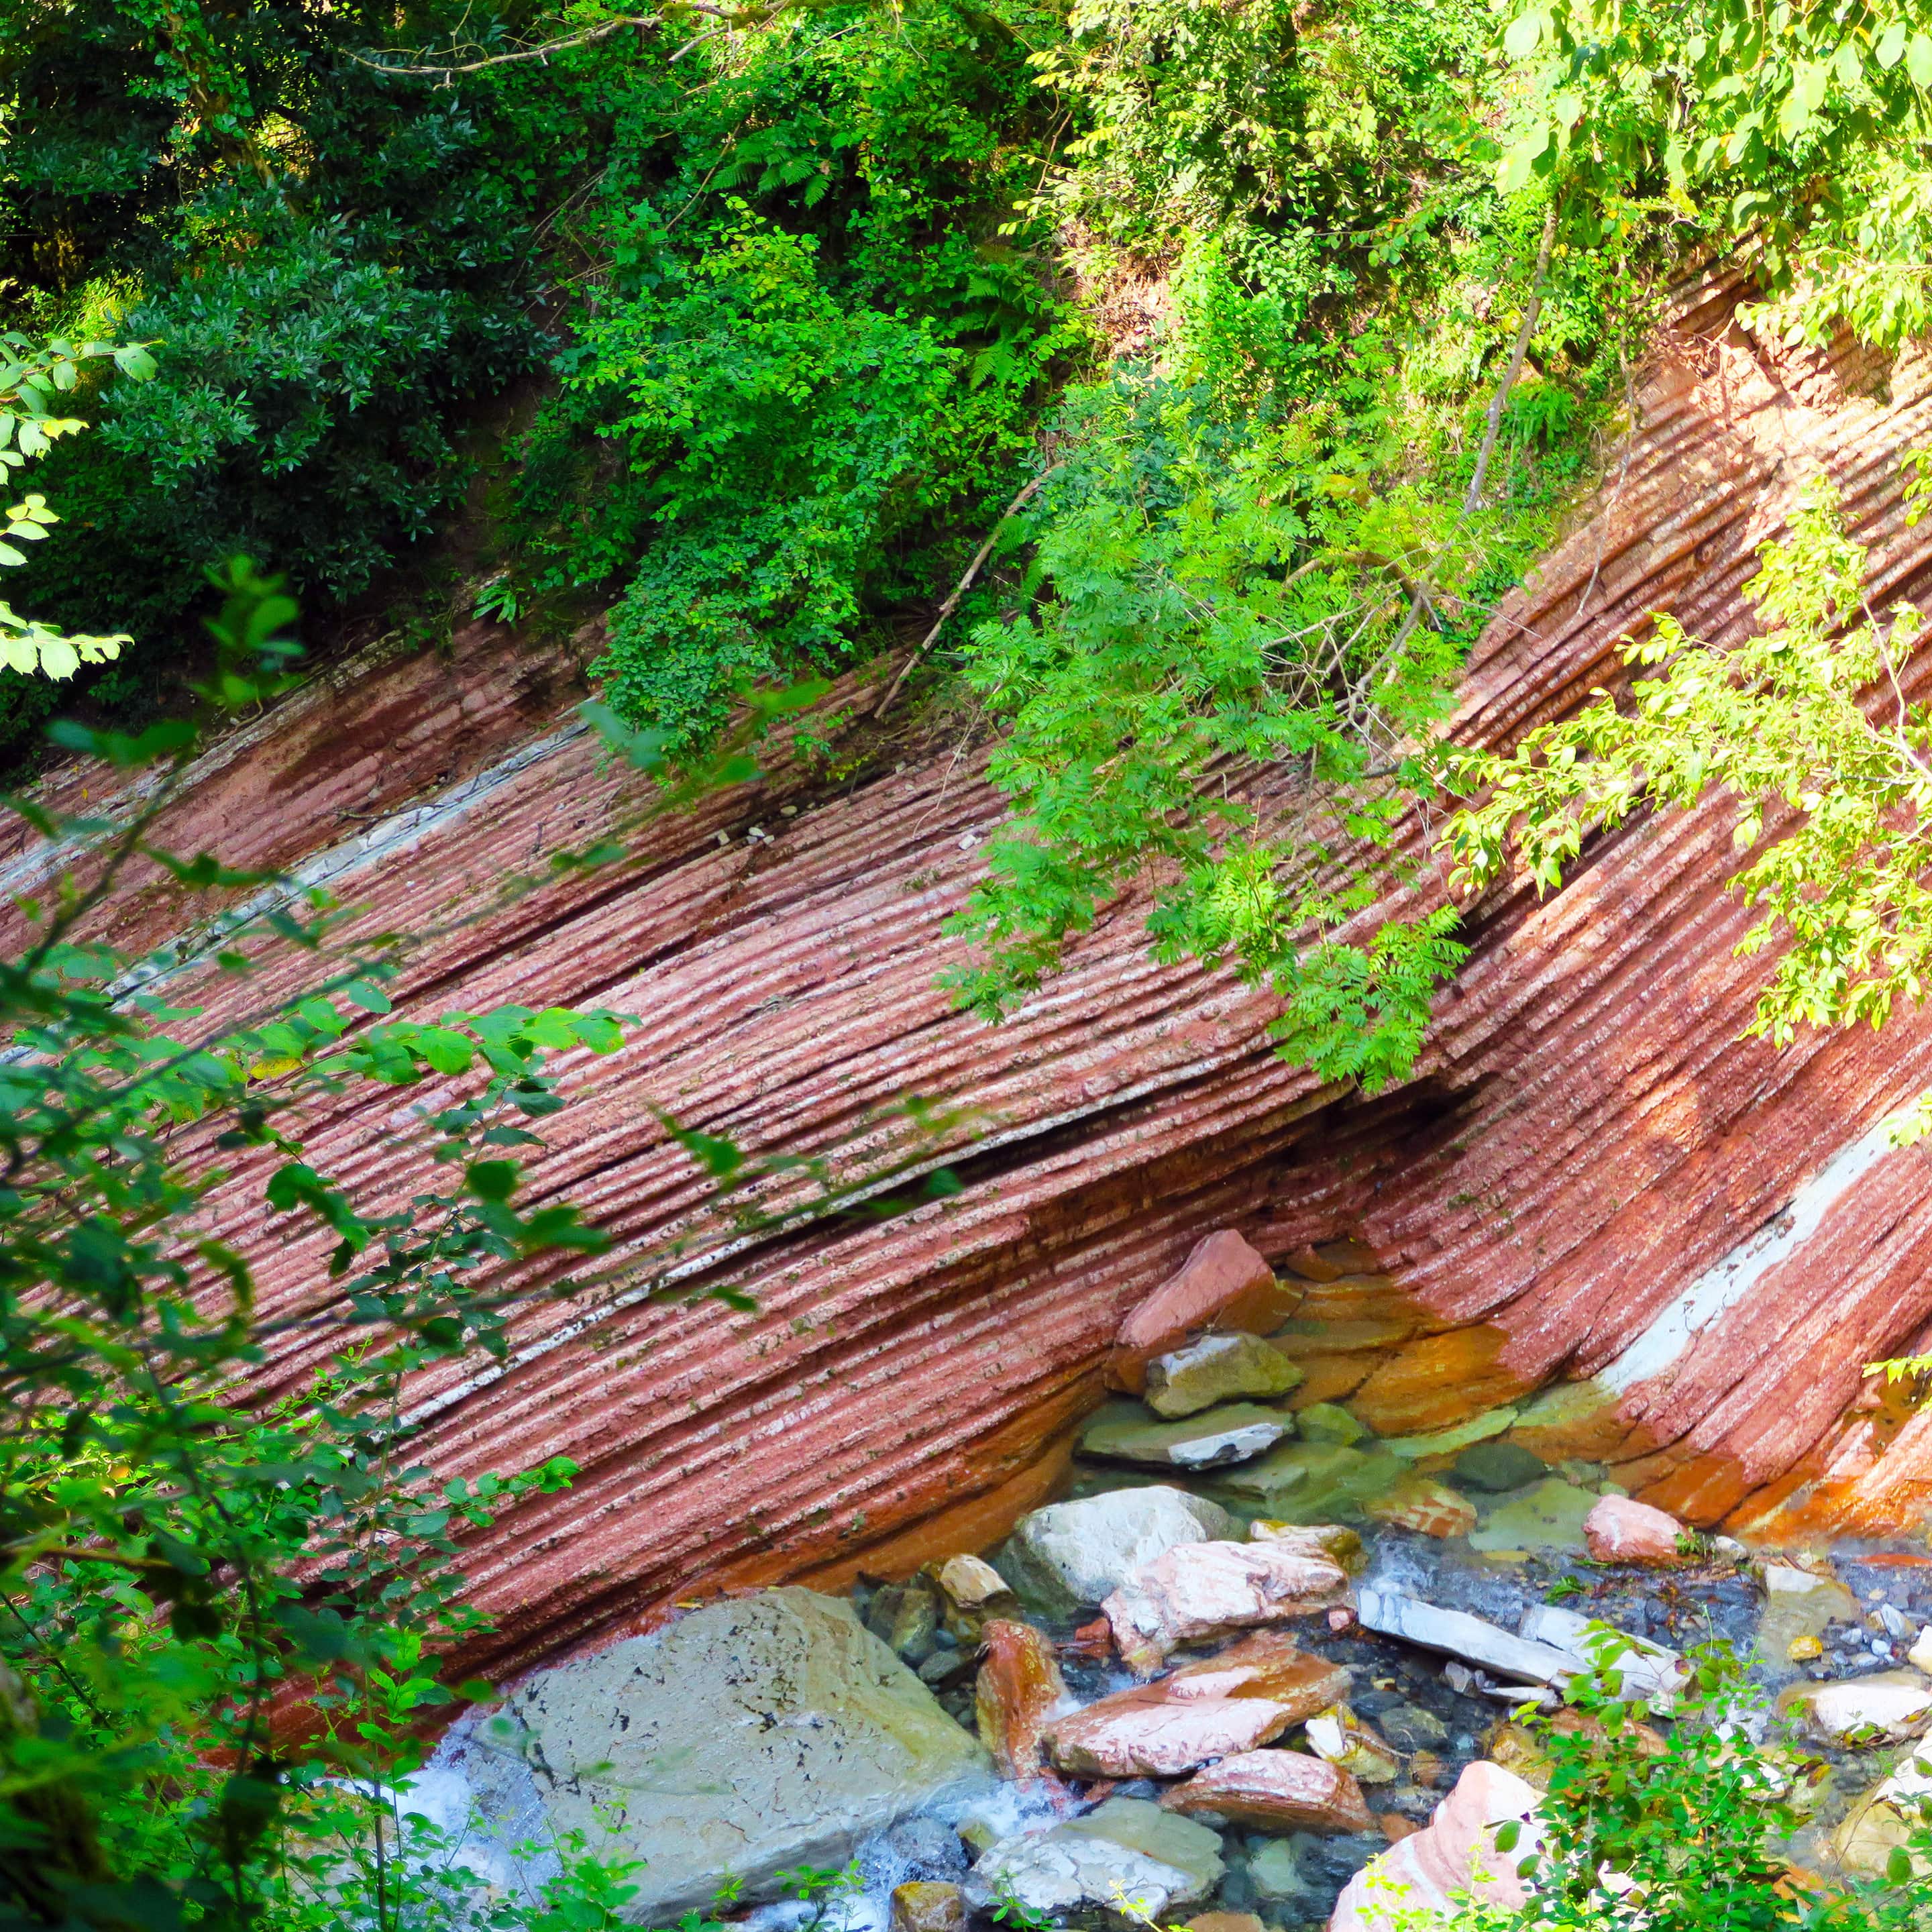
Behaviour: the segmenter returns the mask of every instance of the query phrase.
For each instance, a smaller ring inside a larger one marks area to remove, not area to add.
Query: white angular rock
[[[1172,1547],[1229,1536],[1235,1528],[1233,1519],[1218,1505],[1171,1486],[1154,1484],[1052,1504],[1022,1517],[1004,1547],[1001,1572],[1018,1591],[1050,1612],[1064,1615],[1099,1603]]]
[[[1600,1660],[1617,1672],[1621,1681],[1622,1702],[1644,1702],[1658,1715],[1669,1715],[1690,1670],[1681,1654],[1597,1622],[1592,1635],[1593,1619],[1558,1605],[1540,1604],[1526,1611],[1519,1625],[1520,1636],[1566,1652],[1576,1659],[1578,1670],[1586,1670]],[[1613,1643],[1603,1640],[1606,1630]]]
[[[1427,1828],[1405,1838],[1361,1869],[1342,1890],[1328,1924],[1328,1932],[1418,1932],[1426,1926],[1452,1924],[1462,1919],[1464,1895],[1511,1912],[1522,1908],[1526,1895],[1516,1868],[1538,1841],[1534,1814],[1538,1793],[1525,1781],[1496,1763],[1480,1760],[1466,1768],[1449,1796],[1437,1806]],[[1501,1852],[1495,1842],[1498,1826],[1517,1820],[1520,1836],[1510,1852]]]
[[[1084,1817],[1002,1839],[988,1847],[976,1861],[963,1887],[968,1904],[983,1912],[1004,1892],[1054,1920],[1100,1910],[1126,1924],[1133,1922],[1120,1908],[1123,1899],[1149,1918],[1160,1919],[1172,1908],[1196,1903],[1214,1892],[1225,1870],[1217,1833],[1143,1799],[1110,1798]]]
[[[1932,1747],[1924,1747],[1923,1757],[1909,1752],[1892,1774],[1853,1802],[1832,1838],[1833,1853],[1846,1870],[1867,1877],[1883,1876],[1895,1850],[1907,1848],[1915,1832],[1922,1829],[1922,1810],[1926,1800],[1932,1798]]]
[[[1895,1742],[1919,1733],[1932,1719],[1932,1683],[1917,1672],[1891,1671],[1840,1682],[1796,1687],[1780,1699],[1780,1709],[1796,1712],[1804,1728],[1820,1742],[1854,1745]]]
[[[1567,1651],[1516,1636],[1472,1614],[1442,1608],[1398,1593],[1364,1588],[1360,1593],[1359,1618],[1365,1628],[1510,1676],[1539,1683],[1562,1683],[1576,1673],[1577,1662]]]
[[[1328,1608],[1343,1600],[1349,1581],[1342,1566],[1324,1552],[1277,1543],[1213,1541],[1175,1546],[1137,1572],[1129,1582],[1108,1596],[1102,1606],[1121,1657],[1138,1676],[1149,1676],[1180,1646]]]

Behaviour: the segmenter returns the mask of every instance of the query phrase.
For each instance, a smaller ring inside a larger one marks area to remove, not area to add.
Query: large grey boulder
[[[1171,1486],[1156,1485],[1120,1490],[1035,1510],[1021,1520],[1004,1549],[999,1568],[1024,1599],[1048,1616],[1066,1616],[1099,1604],[1139,1570],[1178,1544],[1227,1538],[1238,1534],[1233,1517],[1218,1505]]]
[[[1121,1910],[1124,1901],[1149,1920],[1207,1898],[1220,1882],[1224,1870],[1219,1835],[1194,1821],[1175,1816],[1146,1799],[1109,1798],[1087,1816],[1041,1831],[1014,1834],[989,1846],[976,1863],[964,1888],[968,1903],[984,1911],[1007,1896],[1049,1918],[1136,1922],[1134,1915]]]
[[[460,1754],[485,1820],[526,1812],[517,1793],[534,1796],[548,1835],[577,1831],[605,1856],[646,1861],[631,1913],[651,1924],[711,1902],[722,1879],[737,1876],[750,1899],[770,1894],[772,1876],[788,1866],[842,1864],[862,1840],[914,1811],[981,1786],[992,1774],[986,1754],[888,1647],[859,1623],[848,1601],[789,1586],[706,1606],[662,1630],[538,1675],[511,1696],[500,1718],[472,1730]]]

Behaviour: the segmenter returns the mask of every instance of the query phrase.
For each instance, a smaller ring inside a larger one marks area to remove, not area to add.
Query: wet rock
[[[1489,1439],[1466,1448],[1456,1458],[1453,1472],[1457,1484],[1486,1492],[1499,1493],[1516,1490],[1539,1481],[1549,1474],[1549,1466],[1540,1456],[1515,1444]]]
[[[1002,1778],[1025,1782],[1040,1775],[1042,1768],[1044,1727],[1068,1703],[1066,1687],[1049,1641],[1034,1628],[1022,1622],[991,1618],[982,1629],[985,1655],[975,1684],[975,1706],[980,1737]]]
[[[1858,1614],[1856,1602],[1846,1587],[1834,1578],[1821,1576],[1796,1566],[1772,1561],[1764,1564],[1759,1576],[1767,1600],[1756,1639],[1758,1654],[1767,1661],[1775,1663],[1784,1660],[1792,1642],[1804,1636],[1822,1637],[1833,1620],[1856,1620]]]
[[[1270,1632],[1246,1638],[1216,1656],[1183,1667],[1160,1681],[1115,1694],[1052,1721],[1046,1736],[1048,1756],[1061,1771],[1089,1777],[1173,1776],[1194,1768],[1211,1757],[1250,1750],[1282,1734],[1289,1726],[1346,1698],[1352,1679],[1349,1670],[1304,1652],[1280,1634]]]
[[[943,1689],[962,1681],[974,1670],[975,1648],[962,1649],[956,1646],[952,1648],[937,1648],[918,1666],[917,1673],[922,1682],[936,1689]]]
[[[1261,1518],[1251,1523],[1249,1533],[1250,1541],[1274,1544],[1309,1553],[1327,1556],[1352,1576],[1360,1575],[1367,1568],[1370,1556],[1359,1532],[1348,1526],[1334,1524],[1294,1524]]]
[[[944,1595],[956,1609],[966,1612],[984,1610],[1011,1597],[1012,1593],[1005,1580],[992,1564],[977,1556],[962,1553],[949,1558],[938,1567],[935,1578]]]
[[[1405,1473],[1405,1465],[1382,1444],[1365,1449],[1335,1443],[1299,1442],[1282,1445],[1260,1459],[1224,1472],[1217,1479],[1217,1487],[1276,1520],[1312,1524],[1358,1513],[1366,1498],[1384,1492]]]
[[[1397,1593],[1365,1588],[1360,1592],[1358,1613],[1365,1628],[1510,1676],[1538,1683],[1559,1682],[1574,1674],[1576,1663],[1566,1652],[1513,1634],[1468,1613],[1444,1609]]]
[[[1268,1342],[1255,1335],[1237,1333],[1208,1335],[1180,1350],[1155,1358],[1145,1369],[1144,1396],[1148,1406],[1161,1417],[1175,1420],[1190,1416],[1222,1402],[1286,1394],[1300,1385],[1305,1376],[1302,1369]]]
[[[1175,1906],[1198,1903],[1211,1895],[1225,1871],[1218,1834],[1145,1800],[1112,1797],[1085,1816],[1039,1831],[1006,1837],[988,1848],[975,1863],[964,1890],[969,1905],[988,1910],[1004,1892],[1049,1918],[1120,1918],[1116,1901],[1123,1895],[1150,1917],[1158,1919]]]
[[[1317,1756],[1347,1772],[1363,1784],[1379,1784],[1393,1782],[1401,1775],[1401,1760],[1396,1751],[1344,1706],[1316,1714],[1307,1720],[1304,1731],[1309,1747]]]
[[[916,1666],[932,1653],[938,1624],[940,1601],[937,1591],[922,1577],[904,1584],[884,1586],[874,1593],[866,1618],[867,1627],[904,1661]]]
[[[1288,1750],[1255,1750],[1227,1756],[1165,1793],[1160,1802],[1168,1810],[1185,1813],[1208,1812],[1240,1824],[1276,1829],[1296,1829],[1320,1833],[1362,1832],[1374,1826],[1360,1785],[1348,1772],[1324,1760]]]
[[[1405,1460],[1412,1462],[1453,1454],[1474,1443],[1484,1441],[1511,1430],[1519,1420],[1519,1411],[1514,1406],[1504,1406],[1492,1409],[1445,1428],[1414,1436],[1388,1438],[1384,1445]]]
[[[1184,1420],[1150,1422],[1138,1404],[1116,1403],[1103,1410],[1084,1429],[1078,1445],[1082,1455],[1193,1472],[1239,1462],[1263,1454],[1296,1432],[1294,1416],[1249,1403],[1231,1403]]]
[[[1050,1505],[1022,1516],[1004,1549],[1003,1572],[1022,1596],[1049,1616],[1061,1616],[1097,1604],[1171,1547],[1228,1536],[1234,1529],[1234,1520],[1219,1505],[1168,1486],[1148,1486]]]
[[[1369,1432],[1365,1426],[1343,1408],[1332,1403],[1322,1402],[1311,1405],[1300,1411],[1298,1418],[1301,1436],[1306,1440],[1352,1445],[1361,1441]]]
[[[1220,1910],[1197,1916],[1185,1922],[1188,1932],[1265,1932],[1262,1919],[1252,1912]]]
[[[557,1834],[578,1830],[616,1857],[645,1861],[633,1911],[649,1924],[710,1903],[720,1872],[733,1872],[755,1900],[784,1867],[842,1864],[862,1839],[990,1775],[989,1760],[884,1643],[861,1626],[848,1601],[790,1586],[709,1604],[665,1628],[532,1677],[505,1702],[508,1748],[494,1754],[506,1774],[533,1780],[547,1828]]]
[[[1300,1869],[1294,1842],[1288,1838],[1272,1838],[1250,1858],[1248,1870],[1249,1880],[1259,1897],[1264,1900],[1299,1899],[1306,1890],[1306,1882]]]
[[[1394,1932],[1394,1928],[1419,1921],[1448,1922],[1460,1917],[1462,1895],[1513,1912],[1522,1909],[1526,1897],[1516,1868],[1537,1840],[1534,1813],[1537,1793],[1522,1780],[1495,1764],[1481,1761],[1466,1768],[1425,1830],[1404,1839],[1375,1859],[1343,1889],[1329,1923],[1329,1932]],[[1503,1854],[1495,1846],[1496,1828],[1510,1820],[1521,1821],[1521,1835],[1512,1851]]]
[[[1120,1655],[1137,1676],[1149,1676],[1180,1646],[1328,1607],[1347,1594],[1346,1572],[1327,1555],[1274,1541],[1240,1543],[1216,1541],[1174,1546],[1141,1570],[1102,1606]]]
[[[1417,1822],[1397,1813],[1388,1812],[1376,1814],[1376,1822],[1390,1844],[1396,1844],[1423,1828]]]
[[[1442,1539],[1466,1536],[1478,1526],[1478,1509],[1466,1497],[1431,1477],[1412,1473],[1402,1478],[1384,1495],[1369,1499],[1364,1505],[1364,1513],[1372,1520]]]
[[[1932,1718],[1932,1682],[1914,1671],[1882,1672],[1849,1680],[1794,1688],[1779,1699],[1780,1711],[1794,1714],[1804,1730],[1820,1742],[1857,1748],[1899,1741],[1917,1734]]]
[[[1237,1233],[1223,1229],[1204,1238],[1191,1251],[1179,1271],[1130,1312],[1118,1331],[1107,1372],[1110,1386],[1138,1394],[1144,1386],[1147,1366],[1154,1357],[1174,1352],[1197,1331],[1210,1328],[1264,1336],[1288,1316],[1300,1291],[1278,1286],[1268,1264]]]
[[[1586,1548],[1582,1525],[1598,1499],[1588,1492],[1553,1477],[1500,1498],[1469,1538],[1472,1548],[1484,1550],[1520,1550],[1532,1552],[1556,1550],[1581,1552]]]
[[[1690,1666],[1678,1653],[1619,1630],[1559,1605],[1540,1604],[1527,1610],[1519,1626],[1520,1636],[1568,1652],[1581,1670],[1600,1664],[1617,1672],[1624,1701],[1646,1702],[1658,1714],[1668,1714],[1690,1673]]]
[[[1689,1560],[1681,1544],[1685,1535],[1684,1527],[1675,1516],[1628,1497],[1606,1496],[1591,1509],[1584,1522],[1584,1535],[1591,1556],[1598,1561],[1635,1563],[1652,1565],[1675,1565]]]
[[[969,1916],[964,1892],[959,1886],[945,1882],[914,1881],[896,1886],[890,1895],[890,1932],[965,1932]]]
[[[969,1862],[957,1830],[934,1816],[919,1816],[902,1820],[884,1834],[883,1844],[890,1852],[903,1860],[914,1877],[954,1879],[964,1874]]]
[[[1398,1702],[1378,1713],[1377,1723],[1383,1734],[1400,1749],[1412,1752],[1445,1744],[1449,1737],[1448,1726],[1438,1716],[1413,1703]]]
[[[1832,1851],[1840,1865],[1848,1872],[1868,1877],[1884,1877],[1894,1851],[1910,1849],[1912,1836],[1924,1829],[1922,1807],[1932,1796],[1932,1748],[1928,1748],[1922,1756],[1909,1752],[1895,1772],[1855,1800],[1832,1838]],[[1923,1878],[1928,1868],[1922,1858],[1915,1862],[1917,1874]]]

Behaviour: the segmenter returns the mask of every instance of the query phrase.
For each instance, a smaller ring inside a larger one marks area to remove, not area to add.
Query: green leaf
[[[1506,195],[1517,192],[1528,184],[1538,161],[1550,148],[1552,136],[1550,125],[1543,122],[1505,153],[1498,168],[1498,183],[1500,191]]]
[[[1874,53],[1876,63],[1882,70],[1889,70],[1898,64],[1904,52],[1906,39],[1906,28],[1904,20],[1894,20],[1888,25],[1877,42]]]
[[[493,1202],[505,1202],[513,1196],[518,1184],[519,1171],[516,1163],[508,1160],[484,1160],[471,1162],[466,1170],[466,1184],[470,1192],[482,1200]]]
[[[1913,82],[1922,88],[1932,87],[1932,37],[1922,32],[1912,35],[1906,49],[1905,60],[1907,73]]]
[[[1518,16],[1505,32],[1503,44],[1505,53],[1513,60],[1523,61],[1534,52],[1549,28],[1549,16],[1540,10],[1532,9]]]
[[[379,986],[365,978],[359,978],[349,982],[340,989],[344,998],[361,1010],[379,1015],[385,1015],[392,1011],[392,1004]]]
[[[458,1075],[468,1070],[472,1064],[475,1050],[473,1044],[466,1036],[442,1028],[424,1025],[411,1030],[409,1042],[435,1071],[446,1075]]]
[[[148,381],[158,373],[155,361],[146,348],[140,345],[125,345],[114,351],[114,360],[119,371],[134,381]]]

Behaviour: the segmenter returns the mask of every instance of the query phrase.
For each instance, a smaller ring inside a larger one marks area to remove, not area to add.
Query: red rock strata
[[[1343,1399],[1384,1433],[1430,1430],[1562,1377],[1608,1376],[1615,1398],[1525,1416],[1520,1439],[1612,1458],[1625,1486],[1691,1522],[1892,1525],[1917,1516],[1932,1481],[1932,1422],[1869,1403],[1862,1364],[1932,1336],[1932,1203],[1920,1154],[1859,1147],[1886,1110],[1932,1081],[1932,1024],[1908,1013],[1882,1035],[1807,1036],[1784,1052],[1741,1039],[1762,967],[1731,956],[1748,920],[1729,896],[1730,814],[1716,802],[1604,838],[1550,900],[1499,890],[1472,914],[1472,959],[1440,1007],[1416,1077],[1374,1100],[1323,1087],[1270,1055],[1268,999],[1222,976],[1150,962],[1132,904],[1110,910],[1060,977],[997,1032],[952,1010],[934,975],[958,950],[939,928],[967,892],[1001,810],[974,755],[866,739],[847,776],[783,757],[764,783],[641,825],[625,866],[552,877],[543,856],[635,818],[643,794],[570,720],[573,668],[478,626],[446,658],[364,656],[254,730],[246,756],[213,755],[163,834],[244,863],[315,861],[373,927],[435,928],[398,989],[412,1014],[508,1001],[594,1003],[642,1016],[620,1054],[582,1065],[535,1181],[581,1203],[640,1263],[694,1223],[703,1190],[652,1108],[770,1151],[951,1160],[962,1192],[886,1222],[821,1220],[743,1239],[725,1265],[687,1258],[687,1278],[751,1290],[757,1312],[646,1304],[624,1285],[520,1315],[508,1367],[422,1386],[425,1457],[452,1474],[573,1456],[576,1486],[511,1510],[472,1555],[476,1598],[501,1625],[474,1664],[508,1670],[640,1626],[674,1600],[759,1580],[906,1573],[929,1556],[988,1541],[1050,1490],[1124,1316],[1210,1231],[1228,1226],[1302,1276],[1298,1403]],[[1829,470],[1875,560],[1874,602],[1927,589],[1932,523],[1908,532],[1899,503],[1900,454],[1932,440],[1932,370],[1916,350],[1896,362],[1768,349],[1735,326],[1732,288],[1693,290],[1640,388],[1640,422],[1590,516],[1497,615],[1471,663],[1454,734],[1501,745],[1620,676],[1617,640],[1660,606],[1706,637],[1738,634],[1742,585],[1813,466]],[[397,1130],[420,1096],[366,1097],[313,1125],[310,1158],[406,1200],[424,1171]],[[264,1306],[288,1315],[328,1301],[320,1246],[259,1216],[260,1172],[240,1174],[215,1218],[256,1260]],[[152,890],[116,902],[116,937],[159,939],[175,916]],[[278,1347],[264,1382],[285,1387],[322,1358],[326,1339],[296,1331]],[[253,988],[196,987],[218,1022],[297,978],[285,962]],[[888,1108],[910,1094],[959,1110],[935,1148]],[[17,891],[45,869],[22,848],[0,860]],[[1761,1252],[1719,1268],[1761,1229]],[[86,773],[50,788],[77,802]]]

